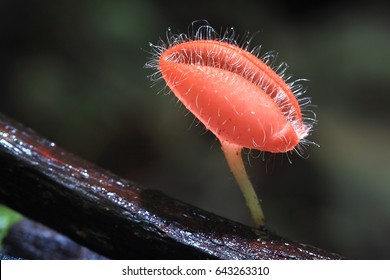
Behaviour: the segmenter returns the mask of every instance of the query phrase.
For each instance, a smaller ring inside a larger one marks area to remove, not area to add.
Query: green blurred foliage
[[[263,45],[262,51],[275,50],[279,52],[279,61],[287,61],[296,78],[309,78],[307,96],[312,96],[319,122],[310,139],[320,144],[322,148],[309,147],[309,160],[291,156],[293,164],[289,164],[285,156],[258,158],[248,154],[250,165],[248,171],[261,194],[269,226],[281,235],[340,253],[350,258],[390,258],[390,161],[390,93],[390,19],[386,11],[390,8],[381,2],[333,1],[301,4],[295,1],[261,1],[257,0],[225,1],[73,1],[8,1],[0,3],[1,65],[0,111],[22,122],[63,147],[127,178],[213,212],[250,225],[250,218],[240,193],[228,169],[215,137],[196,124],[172,95],[156,94],[164,87],[161,83],[153,86],[146,76],[152,73],[143,67],[148,58],[149,43],[165,37],[167,26],[183,33],[194,19],[207,19],[216,29],[234,26],[239,34],[258,32],[253,43]]]
[[[2,243],[4,238],[7,234],[10,227],[14,224],[21,220],[22,216],[18,213],[2,205],[0,205],[0,248],[2,247]]]

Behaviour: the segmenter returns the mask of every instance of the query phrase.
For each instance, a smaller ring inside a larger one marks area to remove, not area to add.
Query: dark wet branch
[[[33,131],[0,114],[0,201],[14,209],[68,236],[79,243],[110,258],[120,259],[336,259],[340,256],[322,250],[283,239],[265,230],[254,229],[226,219],[192,206],[173,199],[159,192],[142,188],[134,183],[119,177],[62,149],[51,142],[44,139]]]
[[[39,223],[26,218],[12,226],[3,241],[1,252],[5,255],[19,257],[23,259],[45,259],[43,260],[52,259],[65,260],[69,259],[82,260],[93,260],[108,259],[82,246],[63,235]]]

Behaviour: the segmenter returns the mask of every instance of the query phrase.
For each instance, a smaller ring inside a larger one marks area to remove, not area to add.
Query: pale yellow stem
[[[258,198],[252,184],[249,179],[247,174],[245,168],[241,155],[242,147],[237,145],[226,142],[221,142],[223,151],[229,166],[242,192],[245,199],[255,225],[258,229],[260,226],[264,225],[265,221],[263,212]]]

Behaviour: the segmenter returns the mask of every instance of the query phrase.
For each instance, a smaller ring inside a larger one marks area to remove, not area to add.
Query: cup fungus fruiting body
[[[233,29],[228,30],[220,37],[213,28],[206,24],[193,31],[192,35],[167,33],[167,42],[161,42],[157,46],[151,44],[153,57],[145,66],[157,70],[154,74],[150,76],[152,80],[163,79],[169,88],[173,92],[180,102],[202,122],[208,130],[212,131],[220,141],[229,166],[240,187],[251,213],[256,227],[261,227],[265,222],[259,200],[246,172],[241,156],[241,149],[246,148],[275,153],[282,153],[292,151],[301,152],[301,145],[309,143],[304,137],[308,136],[315,118],[304,118],[301,108],[310,104],[310,99],[306,97],[298,99],[304,92],[303,87],[299,84],[299,80],[288,82],[291,76],[286,75],[287,64],[283,63],[276,67],[271,67],[269,62],[274,57],[268,53],[260,59],[256,54],[261,48],[249,49],[250,40],[246,41],[241,48],[236,41]]]
[[[235,45],[213,40],[196,40],[181,43],[173,46],[164,51],[159,58],[159,66],[163,79],[181,102],[210,130],[217,136],[220,141],[224,141],[247,148],[277,153],[291,151],[307,134],[309,128],[303,122],[299,104],[290,87],[271,67],[249,52]]]

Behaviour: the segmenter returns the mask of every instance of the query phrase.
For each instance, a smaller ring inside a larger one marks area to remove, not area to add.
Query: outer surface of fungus
[[[156,47],[155,67],[168,86],[176,96],[206,127],[214,133],[221,142],[226,141],[247,148],[277,153],[291,151],[309,134],[312,124],[304,121],[297,97],[302,93],[302,86],[296,86],[295,82],[289,83],[283,79],[287,66],[283,63],[278,67],[280,75],[262,60],[247,50],[249,44],[242,49],[232,38],[225,35],[221,39],[210,26],[201,26],[192,38],[182,34],[170,36],[168,45]],[[304,98],[303,102],[310,103],[309,98]]]
[[[307,133],[308,128],[302,123],[302,115],[297,100],[287,84],[266,64],[250,53],[234,45],[222,42],[201,40],[186,42],[173,46],[162,53],[159,60],[159,66],[163,77],[167,84],[183,104],[209,129],[222,141],[226,141],[243,147],[272,152],[284,152],[292,150]]]

